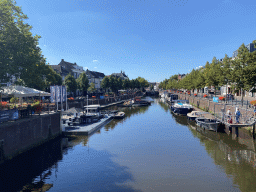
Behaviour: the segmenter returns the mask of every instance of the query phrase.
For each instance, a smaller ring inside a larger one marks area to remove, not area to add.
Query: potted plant
[[[252,100],[251,102],[250,100],[250,104],[254,106],[256,106],[256,100]]]
[[[225,99],[225,97],[221,96],[220,95],[219,100],[224,101]]]
[[[73,99],[75,98],[71,97],[67,99],[69,100],[67,101],[73,102],[75,100]]]

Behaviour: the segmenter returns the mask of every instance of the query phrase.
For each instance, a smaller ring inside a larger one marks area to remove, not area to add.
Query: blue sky
[[[30,18],[26,21],[33,26],[32,35],[39,34],[42,38],[38,41],[43,54],[49,64],[56,65],[63,59],[69,62],[76,63],[86,69],[101,72],[107,75],[124,71],[131,80],[140,76],[151,82],[155,81],[159,82],[175,74],[182,73],[188,73],[194,68],[205,65],[207,61],[211,62],[214,56],[218,59],[223,58],[226,53],[229,57],[242,43],[247,44],[256,39],[256,25],[255,21],[256,15],[256,0],[217,0],[213,1],[207,0],[51,0],[16,0],[18,6],[22,7],[22,12]]]

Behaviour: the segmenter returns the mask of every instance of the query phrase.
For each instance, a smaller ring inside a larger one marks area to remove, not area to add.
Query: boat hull
[[[214,119],[198,118],[196,118],[196,124],[200,127],[205,129],[206,130],[216,131],[217,132],[220,125],[220,122]]]

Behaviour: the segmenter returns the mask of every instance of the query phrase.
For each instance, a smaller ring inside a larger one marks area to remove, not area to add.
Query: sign
[[[219,98],[217,97],[213,97],[213,102],[219,103],[218,102]]]
[[[6,110],[0,111],[0,123],[7,121],[12,120],[18,119],[19,115],[18,113],[18,109],[13,109],[9,110]]]

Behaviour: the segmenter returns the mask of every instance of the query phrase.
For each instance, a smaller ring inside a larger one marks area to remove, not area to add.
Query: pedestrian
[[[229,107],[226,114],[227,115],[227,119],[228,123],[232,123],[231,112]]]
[[[236,123],[238,124],[239,123],[239,119],[241,114],[239,110],[239,108],[237,108],[237,110],[235,114],[236,116]]]

